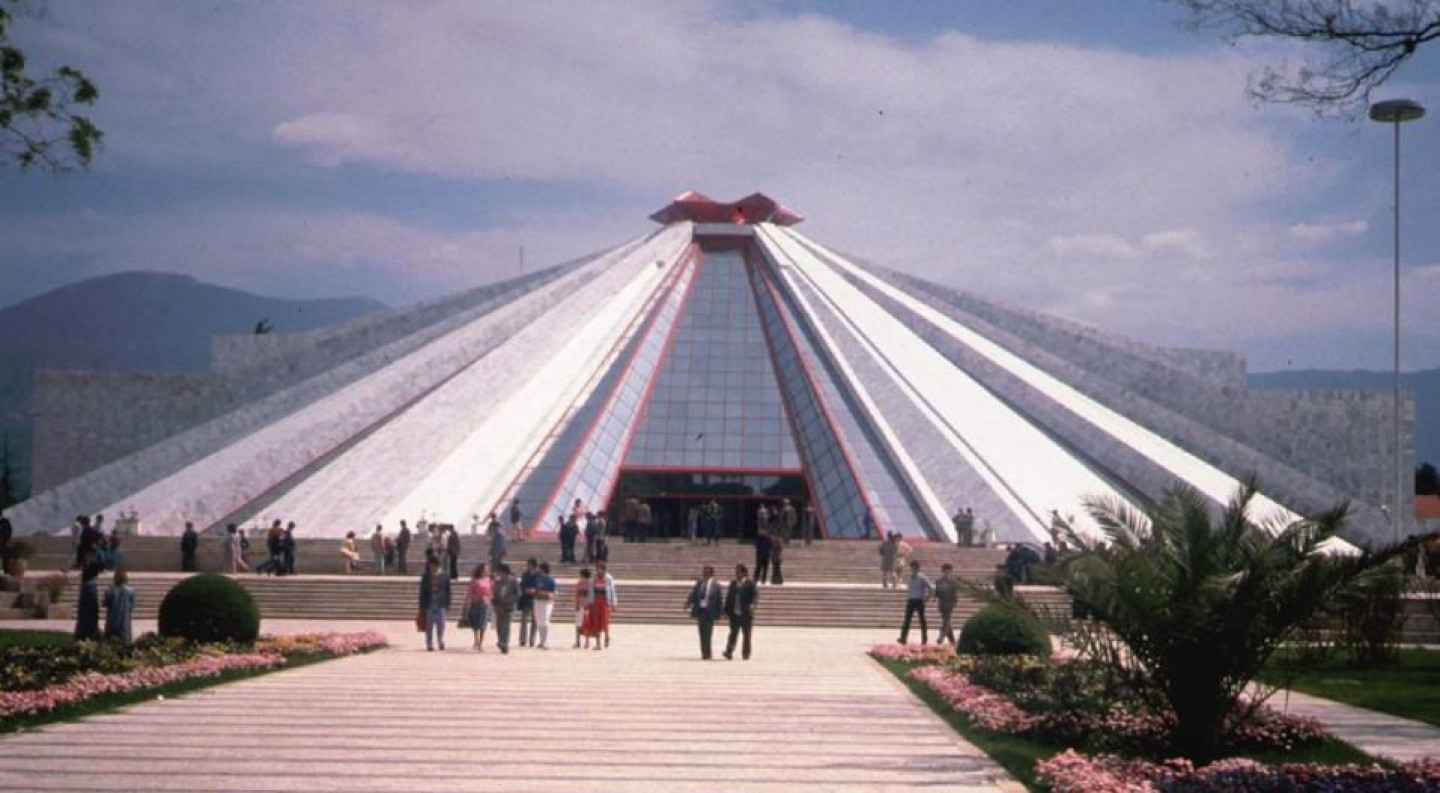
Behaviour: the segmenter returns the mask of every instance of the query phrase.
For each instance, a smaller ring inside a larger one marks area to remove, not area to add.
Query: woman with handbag
[[[467,589],[465,602],[459,627],[471,629],[474,635],[473,648],[480,652],[484,651],[483,644],[484,636],[489,620],[489,603],[493,594],[493,582],[488,573],[486,563],[480,563],[473,569],[471,581]]]

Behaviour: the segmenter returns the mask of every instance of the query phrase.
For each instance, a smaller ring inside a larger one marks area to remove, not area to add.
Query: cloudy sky
[[[930,278],[1153,342],[1243,350],[1255,371],[1305,366],[1387,368],[1391,319],[1390,130],[1365,121],[1317,120],[1303,110],[1251,104],[1245,93],[1246,77],[1264,65],[1296,60],[1300,52],[1272,43],[1227,44],[1212,33],[1184,30],[1181,10],[1162,2],[707,2],[155,2],[49,2],[44,17],[16,23],[13,38],[39,63],[77,65],[100,83],[107,146],[89,174],[61,177],[0,171],[0,307],[76,279],[125,269],[169,270],[277,296],[367,295],[398,304],[515,273],[521,244],[531,267],[598,250],[648,231],[647,214],[691,187],[726,200],[761,189],[808,216],[800,230],[839,249]],[[1440,366],[1440,45],[1431,45],[1382,94],[1418,97],[1433,115],[1405,128],[1406,368]]]

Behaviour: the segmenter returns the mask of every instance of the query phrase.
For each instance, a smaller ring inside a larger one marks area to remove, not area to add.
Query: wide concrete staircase
[[[877,543],[834,540],[806,546],[794,542],[784,551],[785,586],[763,586],[759,619],[765,625],[872,628],[898,625],[904,606],[904,590],[881,589]],[[374,575],[368,548],[361,548],[365,563],[361,574],[341,575],[337,541],[304,540],[297,547],[297,577],[236,576],[253,593],[267,617],[324,620],[410,620],[416,614],[418,591],[417,571],[423,548],[412,554],[410,575]],[[619,606],[614,615],[616,623],[682,623],[690,620],[683,606],[690,585],[704,564],[713,565],[722,581],[728,581],[736,563],[754,564],[753,546],[730,541],[711,546],[674,542],[632,543],[611,542],[610,571],[617,581]],[[153,617],[166,591],[181,578],[176,538],[128,537],[123,546],[124,563],[138,592],[137,617]],[[961,576],[983,587],[1004,555],[1004,551],[917,542],[914,555],[933,578],[943,562],[950,562]],[[559,544],[544,540],[510,542],[506,560],[518,570],[530,556],[550,562],[561,588],[553,619],[560,625],[572,619],[574,586],[581,565],[558,564]],[[63,569],[71,548],[67,538],[41,538],[32,569]],[[1021,592],[1036,606],[1068,614],[1068,600],[1059,591],[1042,587],[1024,587]],[[487,548],[481,538],[462,537],[461,571],[463,580]],[[218,540],[205,540],[199,556],[201,570],[218,570],[222,560]],[[958,622],[979,608],[979,600],[963,597],[957,611]],[[264,559],[257,540],[248,555],[252,564]],[[458,609],[464,590],[457,584],[454,606]],[[939,619],[931,608],[932,623]]]

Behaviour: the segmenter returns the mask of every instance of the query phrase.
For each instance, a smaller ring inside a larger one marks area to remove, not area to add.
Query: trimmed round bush
[[[183,580],[170,589],[160,604],[158,620],[159,634],[166,637],[179,637],[200,642],[217,642],[230,641],[248,644],[258,638],[260,623],[260,611],[252,595],[241,585],[228,577],[216,574],[199,574]]]
[[[990,604],[981,609],[964,624],[956,648],[957,653],[980,655],[1033,655],[1047,657],[1051,654],[1051,644],[1048,631],[1035,617],[1019,608],[1005,604]]]

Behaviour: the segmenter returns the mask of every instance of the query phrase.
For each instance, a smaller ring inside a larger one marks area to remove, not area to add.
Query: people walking
[[[517,605],[520,624],[518,646],[523,647],[533,646],[536,640],[534,628],[534,614],[533,610],[534,600],[533,594],[537,577],[539,573],[537,559],[532,557],[527,559],[525,569],[522,573],[519,582],[519,594]]]
[[[737,639],[743,636],[742,651],[742,659],[749,660],[752,650],[752,635],[754,615],[758,601],[758,586],[748,575],[745,565],[736,565],[735,575],[726,592],[724,607],[730,626],[724,655],[727,660],[732,660]]]
[[[384,543],[383,525],[377,524],[370,539],[370,544],[377,574],[382,576],[385,574]]]
[[[465,625],[471,629],[473,634],[473,649],[483,653],[484,638],[489,619],[491,601],[493,594],[493,582],[489,575],[486,564],[482,562],[476,565],[472,573],[472,578],[466,592],[466,602],[464,611],[466,616]]]
[[[937,640],[937,644],[944,644],[947,638],[952,646],[957,642],[952,623],[953,614],[958,601],[959,589],[959,582],[953,572],[953,565],[949,562],[941,564],[941,575],[934,583],[934,593],[941,621]]]
[[[492,597],[492,605],[495,624],[497,645],[502,654],[507,654],[510,646],[510,631],[513,612],[520,596],[519,586],[508,565],[502,563],[497,565]]]
[[[714,624],[723,611],[723,592],[718,582],[714,578],[714,570],[712,566],[704,565],[700,579],[695,584],[689,594],[685,605],[692,618],[696,619],[698,627],[701,656],[703,660],[710,660],[712,656],[712,641]]]
[[[803,544],[810,547],[815,537],[816,521],[813,506],[807,504],[803,512],[801,519],[801,533]]]
[[[105,592],[104,603],[106,614],[104,636],[108,639],[114,639],[129,645],[132,640],[132,617],[136,601],[136,594],[134,589],[128,585],[128,574],[123,570],[116,570],[113,579],[113,585]]]
[[[419,608],[424,617],[427,651],[433,651],[437,644],[440,651],[444,651],[445,647],[444,641],[446,614],[451,602],[451,580],[438,557],[432,556],[427,562],[425,571],[421,578],[419,593]]]
[[[974,543],[974,513],[969,507],[957,508],[955,515],[952,518],[952,523],[955,530],[957,544],[963,547],[971,547]]]
[[[547,562],[541,561],[531,594],[533,615],[532,636],[532,645],[542,650],[548,650],[548,635],[557,589],[557,585]],[[538,632],[538,642],[535,640]]]
[[[755,564],[755,574],[757,583],[766,583],[769,577],[772,549],[772,542],[769,533],[758,528],[754,540]]]
[[[81,573],[81,581],[77,600],[75,633],[74,638],[81,641],[92,641],[101,639],[102,635],[99,622],[100,602],[97,579],[104,567],[97,562],[91,561],[86,564]]]
[[[182,556],[182,572],[197,572],[196,560],[199,540],[199,534],[195,531],[193,522],[187,521],[181,537],[180,548]]]
[[[907,598],[903,622],[898,643],[906,645],[913,616],[918,616],[922,645],[928,643],[928,629],[926,618],[925,606],[933,591],[933,585],[929,579],[921,573],[921,563],[913,560],[909,565],[910,573],[907,585]]]
[[[601,639],[603,635],[603,646],[609,647],[610,641],[610,618],[617,605],[615,588],[613,578],[608,574],[605,562],[598,562],[592,578],[586,605],[586,632],[595,639],[594,650],[602,649]]]
[[[405,520],[401,520],[400,529],[395,539],[396,563],[398,573],[403,575],[408,573],[407,562],[408,553],[412,539],[412,534]]]
[[[880,568],[882,575],[882,588],[895,588],[898,584],[898,575],[896,567],[898,548],[898,534],[890,533],[879,545]]]

